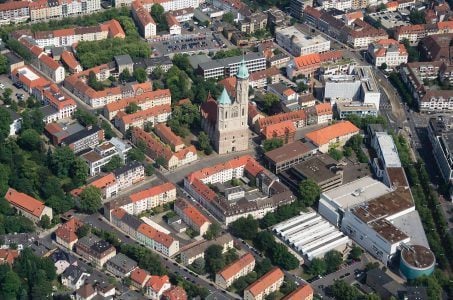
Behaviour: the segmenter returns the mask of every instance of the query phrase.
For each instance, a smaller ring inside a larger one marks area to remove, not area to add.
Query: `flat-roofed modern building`
[[[275,30],[276,38],[276,42],[282,47],[291,53],[292,55],[297,56],[305,55],[315,53],[320,53],[325,52],[330,50],[330,41],[319,35],[313,37],[305,34],[300,31],[294,26],[289,26],[291,27],[278,28]]]
[[[349,238],[322,217],[317,213],[311,210],[310,212],[302,214],[278,224],[272,230],[293,249],[303,256],[303,258],[309,261],[315,258],[321,258],[328,252],[332,250],[344,251],[350,242]]]
[[[336,101],[336,108],[338,115],[341,119],[345,119],[349,116],[354,115],[361,117],[370,116],[378,116],[378,108],[376,108],[374,104],[370,103],[364,103],[356,101]]]
[[[428,134],[433,148],[433,152],[435,160],[443,178],[447,182],[453,182],[453,129],[452,131],[453,123],[453,117],[445,116],[430,119],[428,129],[429,134]]]
[[[267,68],[266,63],[266,58],[260,53],[251,52],[246,54],[243,56],[238,56],[230,57],[222,59],[205,61],[198,64],[198,72],[206,79],[211,78],[228,77],[235,76],[238,71],[243,59],[244,59],[246,65],[249,72],[252,73],[258,71],[264,70]]]
[[[397,149],[392,136],[385,132],[376,132],[371,141],[371,145],[375,151],[377,156],[373,161],[373,167],[378,178],[382,178],[385,174],[386,168],[398,168],[402,166]]]
[[[285,184],[297,190],[300,182],[307,179],[310,179],[317,183],[322,191],[326,191],[341,185],[343,181],[343,170],[341,166],[339,166],[338,162],[332,158],[327,154],[322,154],[310,158],[294,166],[288,170],[282,172],[280,177]]]
[[[381,182],[370,177],[366,176],[357,180],[322,193],[320,197],[318,208],[318,212],[331,223],[337,227],[341,227],[341,221],[347,208],[365,202],[391,192],[391,189]]]
[[[283,171],[288,169],[314,155],[317,151],[317,147],[313,144],[309,142],[304,142],[299,140],[276,149],[269,151],[265,153],[265,159],[266,159],[268,168],[273,172],[278,174]]]

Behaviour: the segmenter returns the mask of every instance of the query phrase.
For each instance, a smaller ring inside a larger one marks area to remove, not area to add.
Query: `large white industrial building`
[[[276,225],[274,228],[274,232],[291,247],[309,261],[317,257],[322,258],[326,252],[333,250],[344,251],[350,242],[349,238],[314,211],[305,213]]]
[[[379,260],[386,264],[397,253],[403,243],[429,247],[423,229],[419,215],[415,208],[410,190],[407,186],[401,185],[396,188],[391,188],[381,182],[369,177],[365,177],[321,194],[318,210],[321,215]]]

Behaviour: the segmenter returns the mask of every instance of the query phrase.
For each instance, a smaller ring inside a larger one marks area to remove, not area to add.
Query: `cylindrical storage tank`
[[[410,245],[403,248],[401,252],[400,265],[400,271],[405,278],[409,280],[417,278],[424,275],[429,275],[433,273],[435,265],[435,257],[432,251],[424,246],[418,245]]]

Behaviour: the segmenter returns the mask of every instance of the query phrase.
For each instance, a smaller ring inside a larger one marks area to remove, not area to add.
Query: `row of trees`
[[[42,258],[35,255],[31,249],[26,248],[21,251],[20,256],[15,260],[13,265],[5,264],[0,264],[0,299],[51,299],[53,291],[52,288],[52,283],[57,277],[55,267],[51,259],[49,258]]]
[[[406,140],[403,136],[394,136],[393,138],[408,178],[416,208],[421,218],[424,229],[431,249],[434,253],[439,267],[443,270],[451,270],[453,258],[453,240],[449,232],[447,223],[439,205],[439,198],[437,194],[430,185],[430,178],[423,163],[419,162],[413,163],[410,158],[409,147]],[[450,298],[453,297],[453,282],[449,276],[439,270],[432,276],[418,279],[412,284],[421,284],[429,288],[430,299],[437,299],[441,298],[441,287],[446,291]]]
[[[230,230],[233,235],[246,240],[252,240],[256,248],[265,253],[274,265],[280,266],[284,269],[289,270],[295,269],[299,266],[299,262],[296,257],[289,252],[285,245],[276,242],[272,234],[267,231],[262,231],[258,233],[258,221],[254,219],[249,215],[247,218],[241,218],[237,220],[230,225]]]
[[[397,90],[403,101],[403,102],[407,103],[408,106],[415,110],[417,107],[416,102],[414,101],[412,96],[410,92],[406,86],[401,80],[398,73],[396,72],[391,72],[389,75],[388,79]]]

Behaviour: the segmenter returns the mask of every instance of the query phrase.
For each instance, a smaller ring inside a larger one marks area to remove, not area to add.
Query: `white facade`
[[[279,28],[276,29],[276,42],[282,47],[288,51],[295,56],[299,56],[317,53],[325,52],[330,50],[330,40],[325,39],[320,35],[314,37],[308,36],[301,32],[297,29],[292,26],[291,27]]]
[[[317,3],[325,10],[334,9],[343,10],[341,11],[351,10],[352,8],[352,0],[317,0]]]

